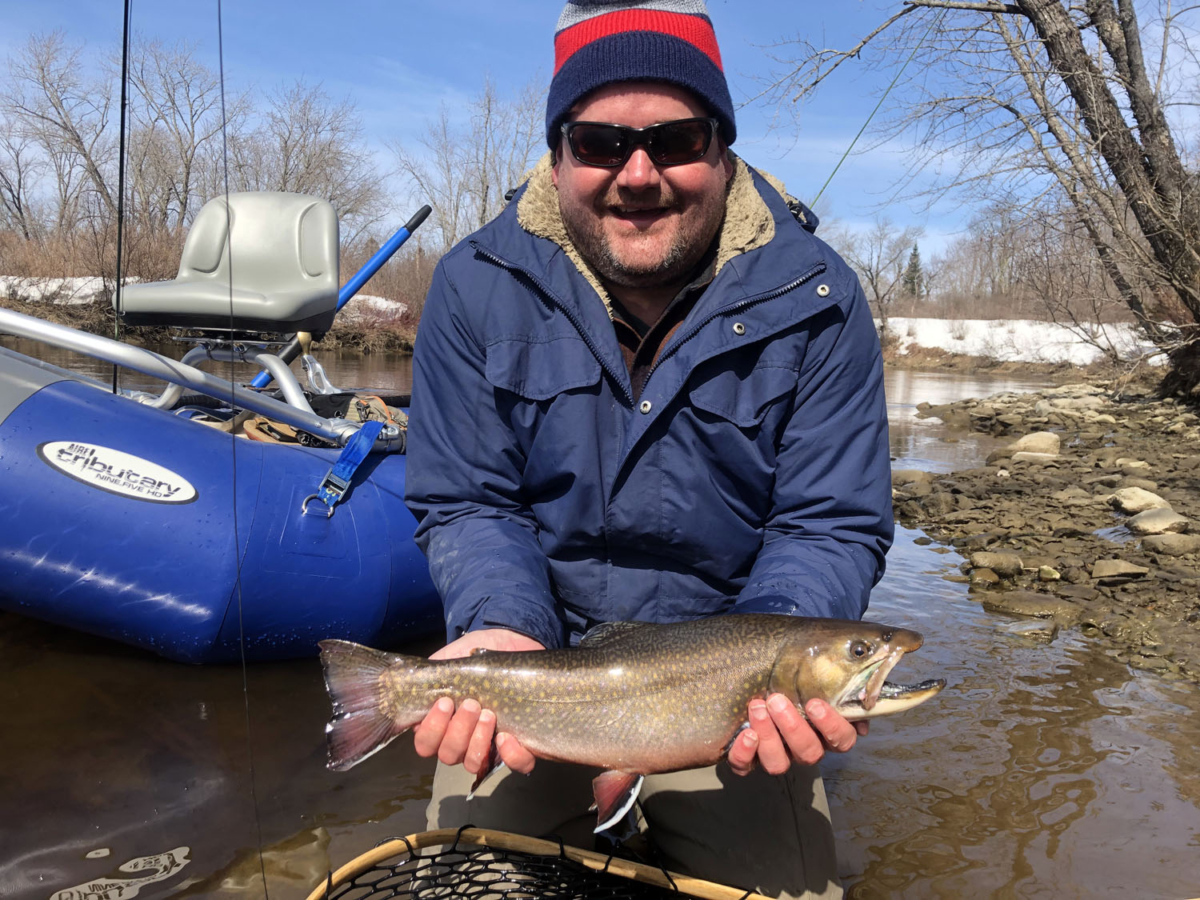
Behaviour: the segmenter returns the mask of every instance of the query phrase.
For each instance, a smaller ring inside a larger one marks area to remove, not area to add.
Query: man
[[[881,571],[892,532],[887,432],[879,345],[865,299],[852,271],[813,234],[814,217],[727,151],[737,132],[717,44],[702,0],[567,3],[556,33],[556,67],[547,104],[548,153],[501,216],[446,254],[435,275],[417,340],[406,499],[420,522],[417,534],[444,602],[449,643],[436,657],[465,656],[475,649],[532,650],[571,644],[599,621],[674,621],[737,612],[860,618]],[[827,704],[812,700],[803,712],[779,696],[750,702],[747,728],[715,769],[649,777],[641,793],[644,816],[667,864],[707,878],[783,896],[840,895],[824,793],[814,765],[827,749],[849,751],[859,733]],[[441,699],[415,733],[418,752],[440,758],[428,820],[433,828],[465,823],[570,837],[585,822],[592,771],[538,762],[476,702]],[[492,778],[468,806],[463,797],[494,741],[501,760],[528,777]]]

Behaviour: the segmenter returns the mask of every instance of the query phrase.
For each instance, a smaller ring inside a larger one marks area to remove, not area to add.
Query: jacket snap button
[[[742,322],[737,322],[733,324],[732,329],[735,334],[739,336],[744,335],[746,330],[745,326]]]
[[[647,414],[651,411],[652,407],[652,403],[648,400],[643,400],[639,407],[641,413]]]
[[[827,284],[820,284],[816,289],[817,295],[821,297],[825,297],[829,295],[830,289]]]

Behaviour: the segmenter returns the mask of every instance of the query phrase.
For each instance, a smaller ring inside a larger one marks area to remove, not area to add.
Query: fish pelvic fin
[[[383,676],[397,663],[408,658],[342,640],[324,640],[319,643],[326,684],[333,706],[333,717],[326,727],[329,757],[327,767],[335,771],[344,771],[372,755],[420,721],[420,717],[411,722],[397,720],[391,713],[387,702],[387,682]]]
[[[470,789],[466,795],[468,801],[472,800],[482,785],[506,765],[498,756],[493,742],[488,752],[488,757],[484,766],[477,774]]]
[[[644,776],[610,769],[593,779],[594,808],[597,813],[597,825],[593,832],[598,833],[610,828],[621,820],[634,804],[644,781]]]

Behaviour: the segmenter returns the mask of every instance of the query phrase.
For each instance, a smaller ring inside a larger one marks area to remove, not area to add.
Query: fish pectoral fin
[[[598,833],[611,827],[622,819],[636,801],[645,776],[612,770],[605,772],[593,779],[593,792],[595,802],[591,808],[596,810],[598,823],[594,831]]]
[[[739,727],[731,739],[728,741],[723,750],[723,755],[727,755],[740,735],[745,731],[751,727],[750,721],[746,721]]]
[[[505,767],[505,763],[498,757],[494,742],[488,750],[488,756],[484,767],[480,769],[466,797],[468,801],[472,800],[476,793],[485,782],[499,770]]]

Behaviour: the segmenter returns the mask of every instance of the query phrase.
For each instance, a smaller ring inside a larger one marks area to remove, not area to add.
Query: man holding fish
[[[546,106],[548,152],[500,216],[453,249],[440,263],[424,311],[415,353],[406,501],[420,522],[417,534],[444,602],[449,642],[433,659],[458,659],[482,651],[539,651],[571,646],[604,622],[674,623],[744,613],[859,620],[882,570],[892,535],[888,442],[879,343],[855,274],[813,234],[817,219],[779,185],[729,152],[737,127],[717,43],[703,0],[575,0],[563,9],[555,34],[555,70]],[[793,700],[764,679],[740,713],[748,725],[715,751],[716,766],[648,776],[640,794],[644,817],[667,862],[696,875],[786,896],[840,896],[825,796],[815,765],[827,751],[847,752],[866,728],[823,699]],[[418,753],[440,758],[429,815],[431,828],[466,823],[532,833],[570,831],[581,819],[594,770],[541,760],[478,699],[446,689],[415,731]],[[471,781],[491,767],[494,752],[515,773],[490,778],[467,806]],[[683,730],[685,718],[666,695],[640,710],[659,709]]]

